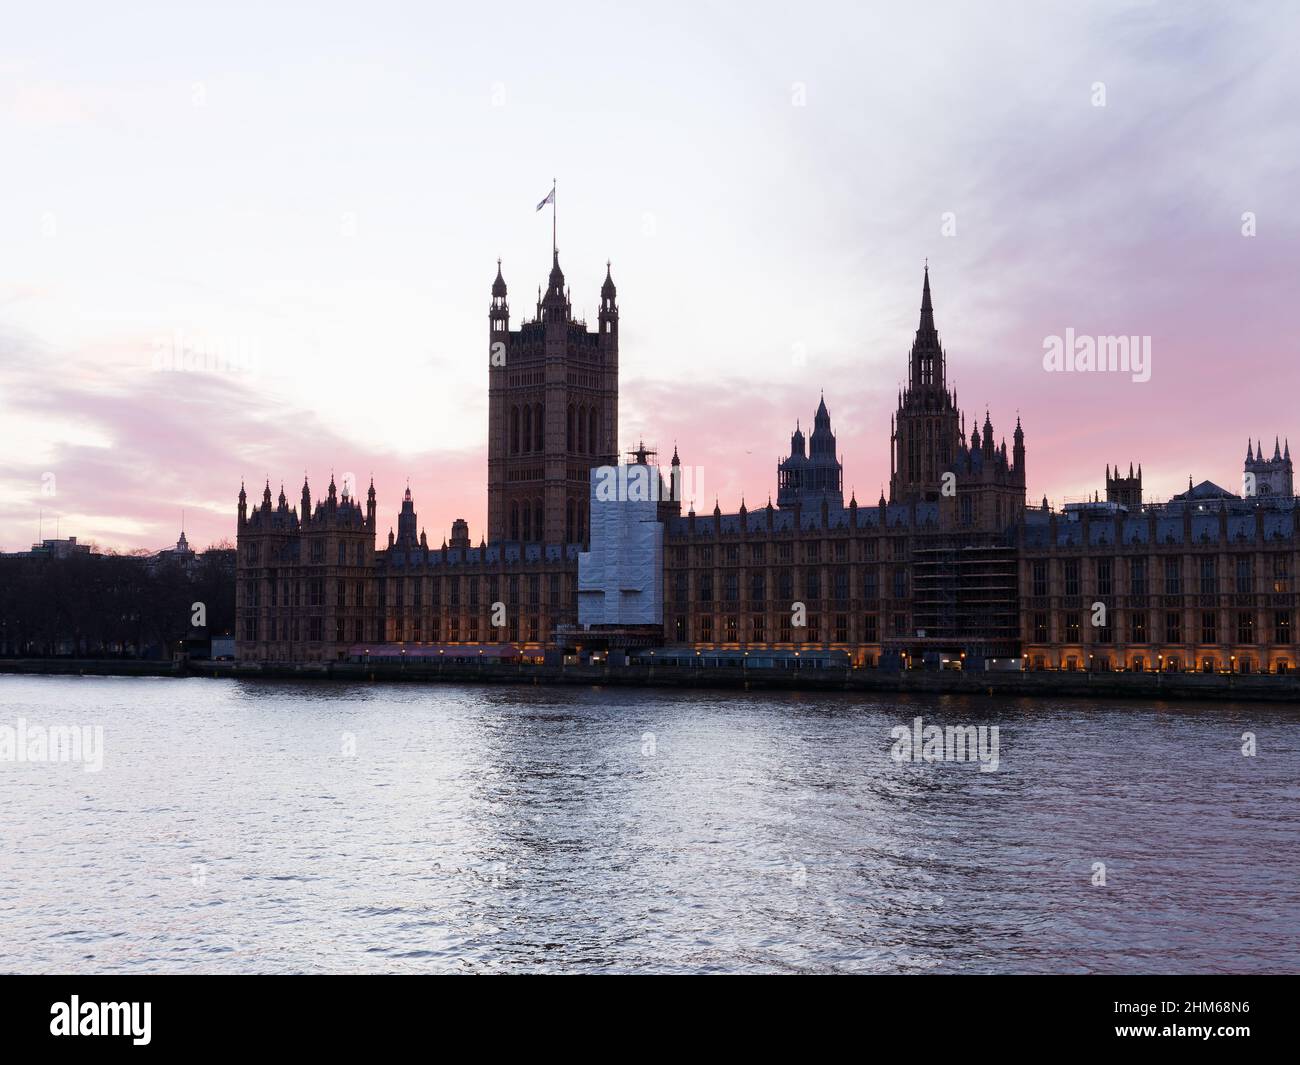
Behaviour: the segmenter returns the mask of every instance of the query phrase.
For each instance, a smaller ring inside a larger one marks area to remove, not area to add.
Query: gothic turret
[[[836,439],[831,429],[830,418],[823,396],[814,417],[814,428],[805,448],[805,438],[798,424],[792,437],[790,455],[778,463],[778,505],[784,508],[799,505],[810,507],[825,502],[833,512],[843,509],[842,486],[842,466],[836,456]]]
[[[417,525],[418,527],[417,515],[414,509],[412,494],[408,485],[405,491],[399,514],[396,541],[398,545],[405,547],[414,547],[418,542]]]
[[[611,265],[607,260],[607,274],[604,282],[601,287],[599,321],[599,331],[602,336],[616,336],[618,325],[618,312],[616,298],[617,293],[615,285],[612,279]]]

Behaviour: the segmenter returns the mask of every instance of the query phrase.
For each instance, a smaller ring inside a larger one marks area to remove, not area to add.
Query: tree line
[[[220,544],[195,555],[188,564],[141,554],[80,554],[62,558],[34,555],[0,557],[0,655],[15,657],[45,656],[163,658],[184,647],[192,648],[213,637],[233,635],[235,619],[235,550]]]

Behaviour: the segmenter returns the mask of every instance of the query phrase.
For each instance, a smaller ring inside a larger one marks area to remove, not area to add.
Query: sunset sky
[[[174,543],[183,509],[193,545],[233,538],[240,478],[257,498],[266,479],[296,502],[305,470],[318,496],[334,472],[375,479],[385,534],[408,479],[430,541],[440,544],[454,518],[467,517],[476,543],[485,522],[488,300],[500,256],[515,324],[528,315],[549,269],[551,214],[533,209],[557,178],[559,252],[577,312],[593,319],[608,258],[621,310],[621,445],[645,441],[704,470],[699,510],[765,504],[797,418],[807,426],[823,390],[845,463],[845,486],[872,503],[889,477],[888,428],[917,320],[923,263],[928,257],[937,321],[962,409],[1009,439],[1018,411],[1026,432],[1029,499],[1063,502],[1102,488],[1105,463],[1143,463],[1148,497],[1163,498],[1205,478],[1239,491],[1247,438],[1300,437],[1295,309],[1300,279],[1300,21],[1295,4],[660,4],[639,13],[608,4],[26,5],[9,9],[0,50],[0,550],[20,550],[54,531],[118,551]],[[1044,338],[1065,333],[1151,337],[1152,376],[1046,373]],[[184,346],[251,360],[226,372],[156,371],[155,358]]]

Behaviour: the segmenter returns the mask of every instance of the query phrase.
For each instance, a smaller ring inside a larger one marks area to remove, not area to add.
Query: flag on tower
[[[554,204],[556,191],[554,184],[553,187],[544,199],[538,203],[536,210],[540,211],[547,203]]]

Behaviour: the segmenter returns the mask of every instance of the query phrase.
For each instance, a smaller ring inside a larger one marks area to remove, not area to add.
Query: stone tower
[[[536,317],[511,331],[506,286],[499,264],[490,306],[489,373],[488,541],[493,542],[585,543],[588,536],[590,468],[617,463],[618,421],[618,313],[615,287],[609,268],[601,290],[596,331],[573,317],[569,293],[555,252],[546,292],[537,300]]]
[[[941,486],[941,475],[956,458],[960,440],[959,415],[955,393],[946,389],[945,376],[946,357],[935,328],[927,266],[924,277],[920,320],[910,357],[908,386],[899,396],[899,404],[891,432],[891,460],[890,501],[895,503],[938,499]]]
[[[1249,439],[1243,473],[1254,475],[1254,492],[1256,496],[1291,498],[1294,494],[1292,461],[1287,440],[1284,451],[1279,440],[1276,436],[1273,456],[1265,460],[1262,443],[1258,442],[1253,453]]]
[[[791,440],[791,454],[778,463],[778,507],[789,508],[798,503],[809,511],[825,501],[833,512],[843,508],[842,485],[842,465],[836,454],[836,440],[830,425],[830,417],[823,397],[814,416],[814,427],[805,447],[805,438],[798,424]]]
[[[1119,465],[1112,470],[1107,464],[1106,473],[1106,500],[1133,510],[1140,510],[1142,502],[1142,471],[1140,463],[1135,474],[1131,462],[1127,477],[1121,476]]]

